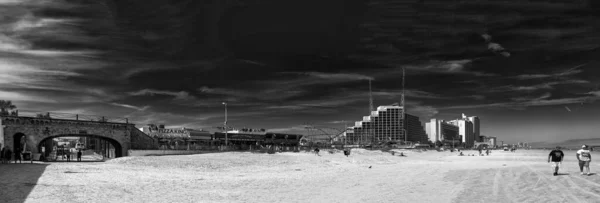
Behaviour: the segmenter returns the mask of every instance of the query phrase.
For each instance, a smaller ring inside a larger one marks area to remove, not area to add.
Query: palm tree
[[[0,115],[9,115],[9,111],[7,110],[11,110],[16,108],[16,106],[12,104],[13,103],[9,100],[0,100]]]

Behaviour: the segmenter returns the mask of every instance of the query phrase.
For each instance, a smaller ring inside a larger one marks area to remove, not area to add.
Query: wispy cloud
[[[571,84],[584,84],[589,83],[589,81],[583,80],[565,80],[563,81],[559,81],[543,83],[535,85],[527,86],[515,86],[511,85],[505,86],[496,87],[489,90],[489,92],[499,92],[518,91],[533,91],[545,89],[547,90],[550,89],[554,89],[554,86],[558,85]]]
[[[220,116],[216,114],[189,115],[177,114],[172,113],[160,112],[137,111],[127,116],[132,118],[130,122],[135,123],[142,125],[149,124],[156,124],[177,125],[182,126],[180,125],[188,124],[185,126],[192,124],[195,126],[201,126],[206,125],[206,120]]]
[[[530,101],[534,101],[546,99],[550,98],[552,94],[550,93],[546,93],[538,97],[516,97],[511,99],[511,100],[519,102]]]
[[[231,89],[219,88],[210,88],[206,86],[203,86],[197,89],[197,90],[202,93],[211,94],[216,94],[232,96],[241,97],[257,97],[260,95],[254,94],[253,94],[247,91],[243,91]]]
[[[139,107],[131,105],[116,103],[110,103],[111,105],[118,106],[126,108],[134,109],[140,111],[144,111],[150,107],[151,106],[147,106]]]
[[[317,111],[315,112],[328,113],[331,111],[337,111],[340,107],[358,102],[361,99],[343,98],[330,98],[326,99],[309,101],[290,102],[290,104],[280,105],[274,105],[265,108],[268,109],[273,109],[298,110],[304,110],[313,109]]]
[[[36,102],[51,103],[55,103],[58,101],[49,98],[38,95],[33,95],[24,93],[16,92],[4,91],[0,90],[0,98],[5,99],[3,100],[21,101]]]
[[[424,91],[412,89],[407,89],[409,90],[405,90],[405,97],[415,98],[432,99],[448,99],[450,98],[444,96]],[[401,90],[396,90],[398,91],[377,91],[372,93],[373,95],[374,96],[395,97],[399,98],[402,94]]]
[[[582,64],[566,70],[552,74],[525,74],[516,76],[514,77],[521,80],[534,79],[547,78],[558,77],[562,77],[577,74],[583,72],[583,70],[577,69],[584,66],[588,64],[586,63],[587,64]]]
[[[373,77],[360,74],[352,73],[334,73],[314,72],[284,72],[281,74],[289,74],[306,75],[324,79],[341,80],[374,80],[374,78]]]
[[[526,99],[517,99],[517,101],[508,102],[504,102],[485,104],[465,105],[451,106],[439,108],[444,110],[451,109],[456,109],[493,108],[519,109],[523,109],[527,107],[538,106],[546,106],[561,105],[579,103],[590,101],[594,101],[600,99],[600,97],[580,97],[570,98],[548,99],[550,95],[546,94],[538,98]]]
[[[422,71],[435,73],[448,74],[454,74],[471,75],[485,77],[493,76],[497,76],[497,74],[481,72],[482,71],[475,71],[469,70],[465,67],[477,59],[462,59],[464,60],[440,61],[431,61],[420,64],[403,66],[403,68],[409,69],[415,71]],[[397,72],[402,70],[396,70]]]
[[[417,116],[421,118],[429,118],[433,117],[439,113],[439,112],[438,108],[430,105],[425,105],[420,102],[408,102],[406,108],[407,113]]]
[[[153,95],[163,95],[174,96],[176,100],[177,99],[188,99],[190,96],[188,92],[184,91],[174,92],[176,91],[153,90],[155,89],[143,89],[138,91],[132,92],[130,92],[129,95],[135,96],[148,95],[152,96]]]
[[[471,98],[477,100],[484,100],[486,97],[483,95],[469,95],[471,96],[466,96],[466,98]]]

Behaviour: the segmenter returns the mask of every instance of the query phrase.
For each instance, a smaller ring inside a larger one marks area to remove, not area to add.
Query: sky
[[[212,131],[224,121],[224,102],[228,103],[228,125],[236,127],[264,128],[274,132],[306,133],[306,123],[321,128],[342,129],[369,114],[369,80],[371,80],[374,106],[387,105],[399,102],[402,89],[402,71],[405,70],[405,89],[407,113],[419,116],[423,123],[432,118],[455,119],[463,113],[481,118],[481,133],[508,142],[553,141],[597,137],[599,132],[600,94],[600,7],[597,2],[584,0],[537,0],[473,1],[389,0],[355,1],[333,0],[226,0],[218,1],[182,0],[177,3],[155,0],[0,0],[0,99],[10,100],[23,112],[58,112],[128,118],[139,127],[152,123],[176,127],[201,128]]]

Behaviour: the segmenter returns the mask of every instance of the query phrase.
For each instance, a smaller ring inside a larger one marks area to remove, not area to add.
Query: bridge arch
[[[110,144],[115,148],[115,157],[110,157],[113,158],[123,157],[126,154],[123,154],[123,145],[118,141],[112,138],[104,136],[91,134],[57,134],[59,135],[55,135],[44,137],[37,145],[37,150],[41,153],[42,149],[41,151],[42,146],[45,146],[46,150],[46,152],[45,156],[49,156],[47,155],[52,151],[47,149],[52,149],[53,145],[52,146],[52,141],[54,138],[65,137],[85,137],[98,139],[102,141],[105,141]]]
[[[15,152],[19,150],[21,151],[23,150],[23,146],[24,142],[25,141],[27,136],[23,133],[22,132],[18,132],[13,135],[13,148]]]

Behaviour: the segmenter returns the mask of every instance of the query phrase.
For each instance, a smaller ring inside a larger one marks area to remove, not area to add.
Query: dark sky
[[[308,123],[322,127],[343,128],[345,120],[351,125],[368,113],[368,80],[372,79],[375,106],[399,102],[402,84],[402,69],[406,69],[406,95],[408,112],[418,116],[425,122],[431,118],[452,119],[464,114],[480,116],[483,134],[498,137],[506,142],[559,140],[598,137],[600,105],[596,102],[600,97],[600,7],[595,1],[577,0],[463,0],[378,0],[374,1],[312,0],[184,0],[175,3],[159,0],[57,0],[49,1],[27,0],[0,0],[0,99],[12,100],[21,110],[49,111],[127,117],[140,126],[150,123],[209,129],[223,124],[223,101],[228,102],[229,124],[236,127],[266,128],[273,131],[304,132],[303,124]]]

